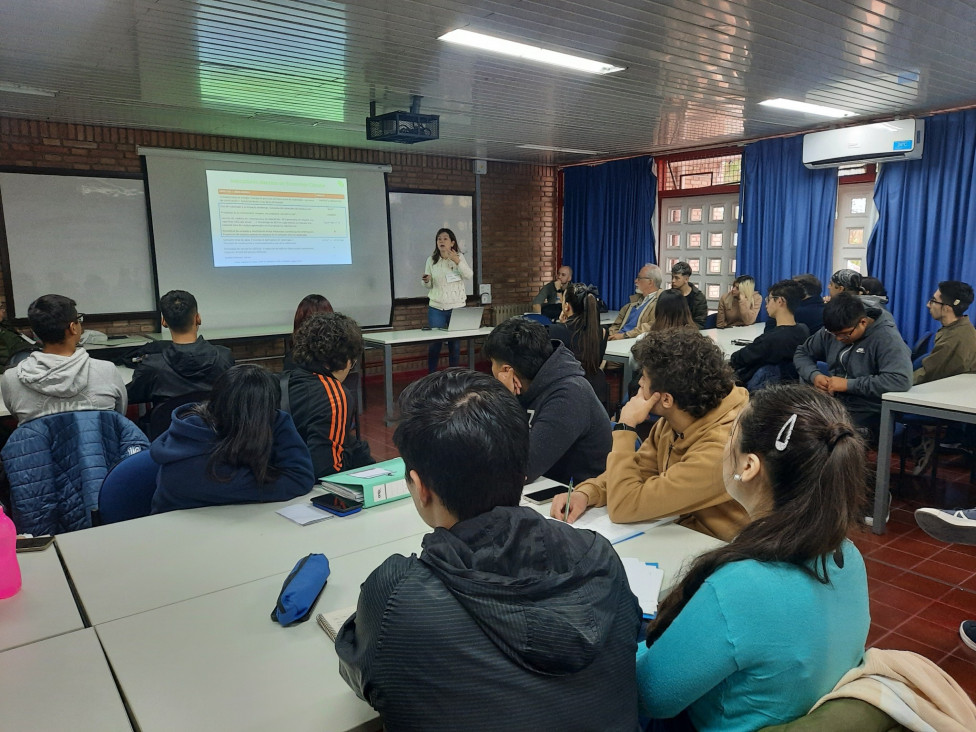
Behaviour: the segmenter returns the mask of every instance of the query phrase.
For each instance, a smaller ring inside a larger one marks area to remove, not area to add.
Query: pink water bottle
[[[7,517],[2,508],[0,508],[0,599],[8,598],[16,594],[21,589],[21,574],[16,554],[16,529],[11,519]]]

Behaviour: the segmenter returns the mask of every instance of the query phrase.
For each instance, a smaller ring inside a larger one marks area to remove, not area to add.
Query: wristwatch
[[[624,431],[637,432],[636,428],[627,424],[621,422],[617,422],[612,429],[613,432],[620,431]]]

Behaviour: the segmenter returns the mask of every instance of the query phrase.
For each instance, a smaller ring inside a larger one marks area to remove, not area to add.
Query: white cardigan
[[[463,254],[459,253],[460,258],[458,264],[454,264],[450,259],[440,258],[436,264],[432,262],[432,257],[428,257],[425,266],[425,274],[430,276],[429,281],[424,283],[429,292],[429,306],[442,310],[449,310],[465,306],[466,300],[465,280],[470,280],[473,276],[473,271],[466,261]],[[448,276],[452,274],[461,276],[455,282],[448,282]]]

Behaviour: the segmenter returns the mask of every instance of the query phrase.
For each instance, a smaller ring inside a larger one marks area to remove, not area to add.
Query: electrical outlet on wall
[[[482,304],[485,305],[491,304],[491,284],[481,284],[479,290]]]

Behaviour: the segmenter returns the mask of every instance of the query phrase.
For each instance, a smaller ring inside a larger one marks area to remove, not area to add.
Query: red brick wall
[[[136,147],[143,146],[392,165],[388,186],[397,190],[443,190],[474,194],[476,184],[471,160],[431,155],[333,147],[324,145],[51,122],[0,117],[0,166],[24,169],[65,169],[96,172],[139,173],[141,169]],[[483,281],[491,284],[495,303],[528,302],[557,267],[555,233],[555,169],[547,166],[488,162],[488,173],[481,177],[481,197]],[[414,304],[395,304],[394,327],[398,329],[417,327],[425,322],[425,307]],[[279,348],[275,342],[235,343],[234,352],[239,358],[266,357]],[[397,371],[414,371],[425,367],[425,349],[397,352]],[[150,321],[116,321],[96,323],[98,328],[113,334],[150,329]],[[377,371],[371,356],[368,373]]]

